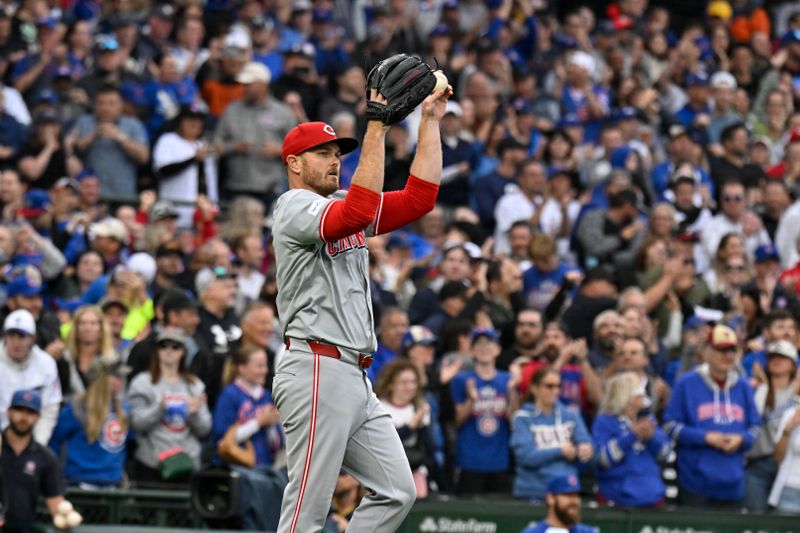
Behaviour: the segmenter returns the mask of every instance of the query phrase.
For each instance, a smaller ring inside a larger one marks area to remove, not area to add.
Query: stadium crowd
[[[584,497],[615,506],[659,507],[676,500],[680,505],[800,513],[800,94],[800,9],[794,1],[710,0],[692,20],[648,0],[620,0],[599,13],[575,1],[567,9],[545,0],[183,0],[163,4],[136,0],[0,0],[0,324],[0,415],[3,479],[27,490],[5,491],[6,531],[25,531],[40,494],[54,507],[65,487],[185,486],[193,472],[220,461],[241,471],[257,497],[242,505],[243,526],[269,525],[285,479],[279,468],[284,438],[272,400],[270,371],[283,352],[271,236],[271,205],[288,186],[280,156],[283,137],[297,123],[316,119],[330,123],[339,135],[360,137],[365,128],[365,77],[372,65],[395,52],[415,53],[445,71],[455,91],[441,124],[444,166],[437,207],[412,227],[369,239],[371,291],[379,345],[367,374],[400,432],[419,493],[499,494],[542,503],[553,478],[580,477]],[[419,117],[413,114],[387,135],[385,190],[403,188],[414,151]],[[343,531],[362,489],[343,474],[332,505],[332,531]],[[340,184],[346,190],[361,151],[341,157]],[[665,486],[664,468],[677,472]]]

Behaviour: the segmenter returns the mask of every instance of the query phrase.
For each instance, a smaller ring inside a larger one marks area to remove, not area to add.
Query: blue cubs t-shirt
[[[484,472],[507,472],[510,467],[509,441],[510,429],[507,413],[509,402],[507,388],[510,378],[510,373],[498,370],[492,379],[486,380],[479,377],[475,371],[471,370],[457,375],[451,383],[451,392],[454,402],[458,404],[463,403],[467,397],[467,381],[472,378],[475,382],[479,398],[473,405],[472,415],[458,430],[458,442],[457,463],[460,468],[471,471]]]
[[[545,272],[534,266],[524,272],[523,277],[523,289],[527,305],[543,312],[558,292],[560,288],[564,278],[567,273],[577,269],[562,263],[553,270],[549,272]]]

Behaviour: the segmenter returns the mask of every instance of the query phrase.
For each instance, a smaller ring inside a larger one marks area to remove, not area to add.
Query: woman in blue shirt
[[[609,502],[619,505],[636,507],[663,506],[665,487],[662,481],[659,462],[665,460],[671,449],[670,441],[659,427],[649,408],[645,389],[638,376],[632,372],[624,372],[611,377],[606,383],[600,413],[595,419],[592,430],[598,452],[598,465],[597,478],[599,486],[598,499],[602,502]]]
[[[93,362],[87,374],[89,385],[85,394],[76,397],[63,408],[50,441],[50,446],[58,456],[65,446],[65,474],[68,484],[91,488],[120,486],[123,481],[129,426],[129,408],[118,398],[124,389],[124,379],[131,369],[114,355],[98,358]]]

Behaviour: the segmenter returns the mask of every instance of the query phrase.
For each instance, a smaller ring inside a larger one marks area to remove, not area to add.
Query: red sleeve
[[[405,226],[421,217],[433,209],[439,189],[438,185],[410,175],[404,189],[400,191],[394,191],[383,194],[376,218],[374,230],[375,235],[384,234]]]
[[[328,203],[322,213],[319,229],[320,237],[324,242],[332,242],[364,230],[375,219],[376,211],[381,200],[381,195],[366,188],[352,184],[344,200],[335,200]]]

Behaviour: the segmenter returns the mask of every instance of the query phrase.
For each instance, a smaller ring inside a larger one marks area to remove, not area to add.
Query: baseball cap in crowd
[[[282,149],[282,160],[285,165],[290,155],[298,155],[315,147],[332,142],[336,142],[339,146],[341,153],[346,154],[351,152],[359,146],[359,142],[353,138],[346,137],[338,138],[332,126],[324,122],[307,122],[295,126],[286,136],[283,142]]]
[[[580,492],[580,485],[576,476],[574,475],[567,475],[565,476],[558,476],[549,480],[547,487],[547,492],[550,494],[574,494]]]
[[[795,29],[793,30],[789,30],[784,33],[781,39],[781,43],[785,46],[793,44],[800,44],[800,29]]]
[[[48,17],[43,17],[38,19],[36,23],[37,26],[40,27],[55,28],[59,22],[55,18],[47,16]]]
[[[157,269],[155,259],[149,254],[145,252],[139,252],[131,255],[127,260],[125,264],[127,269],[137,274],[145,280],[147,284],[152,283],[155,279]]]
[[[108,35],[100,35],[95,41],[95,50],[102,53],[105,52],[114,52],[118,50],[119,44],[115,37]]]
[[[90,167],[84,167],[82,171],[75,176],[75,180],[79,182],[79,183],[85,179],[90,178],[98,179],[95,170]]]
[[[150,12],[150,16],[159,18],[165,20],[172,20],[176,13],[175,8],[171,5],[167,3],[161,3],[154,6]]]
[[[63,188],[67,188],[71,189],[76,192],[80,189],[80,185],[77,180],[66,176],[60,178],[54,183],[53,187],[57,189]]]
[[[797,349],[791,341],[785,340],[779,340],[768,344],[766,352],[766,356],[775,355],[779,355],[790,359],[797,364],[798,358],[798,353]]]
[[[202,293],[210,284],[217,280],[224,279],[233,279],[237,276],[231,271],[222,266],[217,266],[213,267],[206,267],[197,272],[195,279],[195,288],[198,295]]]
[[[143,106],[147,103],[146,101],[144,87],[136,82],[127,82],[122,84],[119,88],[120,93],[124,101],[135,106]]]
[[[438,37],[443,36],[451,36],[450,28],[446,24],[440,23],[433,27],[430,33],[430,38]]]
[[[180,246],[177,242],[173,241],[169,241],[158,246],[155,257],[156,259],[169,256],[176,256],[183,257],[183,252]]]
[[[10,405],[11,408],[22,408],[31,410],[38,414],[41,409],[41,396],[38,391],[31,389],[22,389],[14,392]]]
[[[124,378],[131,373],[132,368],[124,363],[118,355],[98,357],[92,362],[87,372],[87,378],[90,383],[105,375],[113,375],[120,378]]]
[[[738,347],[738,339],[736,334],[733,329],[725,325],[718,324],[713,327],[709,333],[707,341],[708,345],[717,350],[721,350]]]
[[[684,84],[688,87],[695,86],[707,86],[709,82],[708,75],[704,72],[700,71],[701,72],[690,72],[687,76]]]
[[[478,261],[483,259],[483,254],[481,249],[478,245],[473,242],[469,241],[465,241],[462,245],[467,252],[471,261]]]
[[[24,200],[24,207],[19,210],[19,214],[26,218],[35,218],[44,214],[51,205],[50,197],[47,191],[43,189],[30,189],[25,193]]]
[[[169,341],[174,342],[179,344],[185,348],[186,346],[186,337],[184,333],[179,329],[175,327],[166,327],[158,333],[156,340],[156,344],[158,345],[164,342]]]
[[[21,296],[30,297],[38,295],[42,293],[43,287],[41,275],[37,270],[30,270],[26,268],[12,277],[6,287],[6,293],[8,297]]]
[[[706,326],[706,322],[701,318],[695,315],[694,315],[687,319],[683,326],[683,332],[696,329]]]
[[[459,103],[453,100],[448,100],[445,107],[445,115],[452,114],[458,117],[463,117],[463,110]]]
[[[156,222],[161,220],[178,218],[179,214],[173,204],[168,200],[164,200],[162,199],[155,202],[151,208],[149,215],[150,222]]]
[[[36,324],[33,315],[28,311],[24,309],[19,309],[10,313],[5,319],[3,327],[3,333],[16,332],[28,336],[34,336],[36,333]]]
[[[470,344],[474,345],[479,338],[484,337],[495,343],[499,341],[498,335],[494,329],[488,328],[474,328],[470,334]]]
[[[102,311],[104,312],[113,307],[117,307],[121,309],[125,312],[129,312],[129,306],[122,301],[116,298],[106,298],[100,302],[100,306]]]
[[[718,71],[711,76],[710,81],[710,85],[714,88],[719,88],[726,87],[732,89],[736,89],[738,86],[737,82],[733,75],[726,71]]]
[[[733,16],[733,10],[729,2],[722,0],[712,0],[707,7],[706,12],[709,17],[713,17],[721,19],[723,21],[727,21]]]
[[[618,121],[629,120],[634,120],[638,119],[639,114],[636,108],[631,106],[622,106],[614,115],[614,120]]]
[[[437,337],[426,327],[418,325],[415,325],[410,327],[401,340],[401,345],[403,352],[407,352],[412,347],[418,345],[432,346],[437,342]]]
[[[558,123],[558,128],[564,128],[582,126],[583,122],[577,114],[573,113],[568,113],[561,117]]]
[[[391,251],[398,248],[405,249],[412,249],[412,244],[407,234],[399,232],[393,232],[389,238],[385,246],[386,251]]]
[[[34,105],[42,104],[45,103],[54,104],[59,102],[59,98],[56,92],[51,89],[41,89],[36,95],[34,99]]]
[[[581,50],[571,52],[567,59],[567,63],[581,68],[591,75],[595,75],[597,62],[592,55]]]
[[[780,261],[779,253],[776,247],[772,244],[764,244],[757,247],[754,254],[754,259],[756,263],[759,263],[769,261]]]
[[[271,79],[271,74],[268,68],[261,63],[255,62],[248,62],[239,74],[236,79],[237,82],[245,85],[257,82],[270,83]]]
[[[99,237],[108,237],[124,243],[128,241],[129,237],[128,231],[123,222],[116,218],[108,217],[100,221],[91,224],[89,228],[89,236],[90,240]]]

